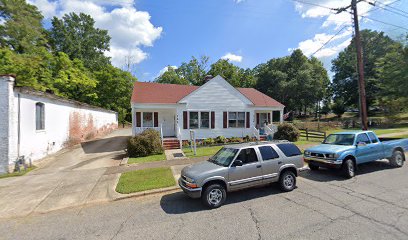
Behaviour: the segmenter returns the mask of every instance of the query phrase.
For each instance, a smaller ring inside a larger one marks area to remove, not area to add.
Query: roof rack
[[[290,141],[286,140],[273,140],[269,141],[262,141],[250,142],[249,145],[254,146],[263,144],[274,143],[272,144],[281,143],[290,143]]]

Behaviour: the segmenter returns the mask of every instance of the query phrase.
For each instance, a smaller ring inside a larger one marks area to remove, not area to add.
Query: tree
[[[155,79],[155,82],[159,83],[176,84],[185,85],[189,85],[190,83],[188,80],[181,76],[180,75],[176,68],[169,66],[168,65],[167,69],[168,70]]]
[[[187,63],[183,62],[180,67],[175,70],[179,77],[184,79],[186,80],[193,85],[195,85],[199,86],[203,84],[205,79],[206,73],[207,75],[209,57],[204,55],[205,56],[202,56],[198,59],[194,57]],[[185,82],[182,84],[186,84]]]
[[[109,58],[104,55],[104,52],[109,51],[110,47],[109,48],[110,37],[107,30],[103,30],[95,27],[95,22],[92,17],[83,13],[78,14],[74,13],[65,14],[61,19],[54,17],[52,20],[52,27],[50,30],[50,41],[55,52],[64,52],[69,56],[71,60],[76,59],[82,60],[85,66],[90,69],[96,69],[98,70],[110,63]]]
[[[255,84],[256,80],[254,75],[251,69],[246,69],[246,70],[238,67],[231,63],[227,60],[223,59],[221,59],[216,62],[212,64],[208,74],[215,76],[219,75],[222,77],[232,85],[235,87],[253,87]]]
[[[342,99],[338,98],[337,97],[334,101],[334,102],[331,107],[331,111],[332,110],[334,114],[336,114],[338,118],[342,118],[341,117],[345,112],[346,108],[345,110],[344,101]]]
[[[377,74],[376,65],[377,60],[384,57],[388,53],[393,51],[396,42],[387,36],[382,32],[367,30],[363,30],[361,33],[361,37],[363,52],[364,70],[366,87],[367,105],[368,107],[373,105],[377,101],[380,94],[380,90],[379,86],[380,80]],[[359,102],[358,83],[358,77],[356,65],[357,61],[355,46],[355,39],[352,39],[350,45],[340,53],[337,58],[332,61],[332,70],[334,73],[333,84],[333,88],[335,96],[343,99],[346,106],[357,107]]]
[[[25,0],[0,0],[0,19],[2,19],[6,22],[0,25],[0,47],[4,48],[8,48],[20,54],[25,53],[31,53],[37,51],[39,47],[45,47],[47,44],[45,31],[42,25],[42,21],[43,17],[35,6],[27,4]]]

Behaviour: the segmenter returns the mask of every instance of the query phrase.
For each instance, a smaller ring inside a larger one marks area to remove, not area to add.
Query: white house
[[[25,158],[34,161],[40,159],[65,147],[106,134],[117,127],[118,125],[116,112],[111,111],[89,105],[75,101],[64,99],[53,94],[41,92],[25,87],[19,87],[15,86],[15,77],[11,75],[0,75],[0,174],[13,170],[14,161],[20,156],[25,156]]]
[[[190,139],[190,130],[193,130],[197,139],[214,138],[218,136],[231,137],[245,137],[246,135],[253,136],[267,123],[283,121],[283,115],[284,105],[264,94],[252,88],[235,88],[220,76],[218,76],[210,80],[200,87],[188,85],[165,84],[141,82],[135,83],[131,101],[132,109],[133,135],[136,135],[149,128],[153,128],[161,132],[163,138],[176,139],[181,143],[181,141]]]

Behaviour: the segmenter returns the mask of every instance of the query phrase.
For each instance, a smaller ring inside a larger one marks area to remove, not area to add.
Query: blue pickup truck
[[[370,162],[383,159],[388,159],[392,167],[402,167],[405,160],[405,153],[408,149],[408,139],[394,139],[378,138],[374,132],[370,131],[357,131],[355,132],[342,132],[329,135],[320,145],[306,149],[304,153],[304,158],[312,171],[317,171],[320,167],[331,168],[336,168],[340,169],[345,177],[350,178],[354,177],[357,164]]]

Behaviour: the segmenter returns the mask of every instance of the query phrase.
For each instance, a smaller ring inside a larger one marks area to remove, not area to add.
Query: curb
[[[134,198],[151,195],[159,193],[162,193],[169,192],[177,190],[182,190],[177,186],[174,186],[170,187],[164,188],[149,190],[141,192],[126,194],[122,194],[115,191],[119,196],[115,197],[112,201],[123,200],[123,199]]]

